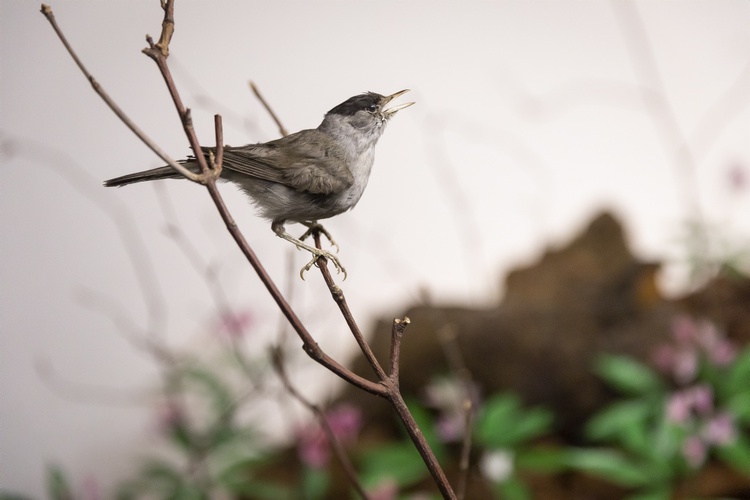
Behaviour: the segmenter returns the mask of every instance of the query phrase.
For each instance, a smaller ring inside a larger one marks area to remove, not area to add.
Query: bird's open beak
[[[395,114],[398,111],[414,104],[414,102],[409,102],[388,109],[384,109],[382,112],[385,117],[389,118]],[[381,105],[382,108],[388,103],[396,98],[409,91],[409,89],[405,89],[390,95],[383,98]]]

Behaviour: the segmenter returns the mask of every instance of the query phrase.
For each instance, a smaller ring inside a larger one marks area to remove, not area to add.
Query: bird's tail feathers
[[[118,187],[140,182],[174,178],[180,178],[184,177],[170,166],[165,166],[134,173],[107,180],[103,183],[105,187]],[[197,163],[189,161],[183,162],[179,162],[190,170],[196,172],[198,171]]]

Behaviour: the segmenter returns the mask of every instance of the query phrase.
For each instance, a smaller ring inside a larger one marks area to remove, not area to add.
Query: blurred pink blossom
[[[101,486],[97,480],[94,476],[89,475],[84,478],[82,489],[82,494],[81,496],[82,500],[98,500],[102,498]]]
[[[666,411],[667,419],[672,422],[678,424],[686,424],[693,417],[704,416],[712,413],[713,409],[713,392],[710,386],[704,384],[695,386],[673,393],[666,402]]]
[[[184,410],[178,402],[172,399],[169,399],[160,404],[157,408],[157,426],[159,431],[164,434],[170,434],[175,428],[185,424],[185,419]]]
[[[694,468],[699,468],[705,461],[707,453],[707,445],[697,436],[688,436],[683,443],[682,452],[689,465]]]
[[[234,311],[227,309],[220,314],[218,328],[219,332],[231,338],[239,338],[243,337],[248,329],[254,322],[254,317],[249,309],[238,311]]]
[[[446,442],[454,442],[460,440],[465,432],[467,411],[467,397],[473,408],[477,408],[480,397],[478,388],[473,384],[469,386],[455,377],[440,377],[432,380],[426,387],[424,391],[424,399],[427,406],[438,410],[440,414],[437,420],[436,429],[439,437]]]
[[[672,331],[674,342],[660,345],[654,350],[652,358],[656,366],[661,370],[671,375],[677,383],[682,385],[692,382],[698,374],[701,358],[718,367],[729,365],[735,358],[737,354],[737,350],[733,343],[724,337],[714,324],[708,321],[696,321],[688,315],[677,315],[672,322]]]
[[[311,468],[322,468],[330,461],[331,447],[327,434],[319,422],[315,421],[306,426],[298,432],[299,443],[298,452],[301,461]],[[359,433],[362,423],[361,411],[352,405],[342,404],[326,413],[325,418],[334,436],[344,445],[355,441]]]
[[[747,190],[749,183],[749,178],[747,169],[741,163],[734,163],[730,168],[728,172],[729,189],[735,193],[740,193]]]
[[[712,417],[706,425],[702,435],[709,444],[724,445],[732,443],[737,438],[737,430],[732,415],[726,412],[721,412]]]
[[[695,413],[699,415],[705,415],[711,413],[713,410],[713,391],[710,385],[702,384],[693,387],[688,390],[689,398]]]
[[[666,415],[668,420],[673,423],[680,424],[685,424],[688,420],[690,416],[690,406],[688,401],[684,394],[680,392],[671,395],[666,404]]]

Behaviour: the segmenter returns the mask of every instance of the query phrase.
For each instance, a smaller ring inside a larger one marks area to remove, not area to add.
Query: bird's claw
[[[340,252],[339,251],[339,245],[335,241],[330,233],[320,224],[316,222],[306,224],[308,228],[306,232],[298,240],[303,241],[317,232],[325,236],[328,240],[331,246],[334,248],[336,253]]]
[[[347,271],[340,262],[338,258],[331,253],[327,251],[323,250],[318,250],[318,252],[313,253],[313,257],[300,271],[300,276],[303,281],[304,279],[304,273],[310,269],[313,265],[317,265],[317,261],[322,258],[326,259],[326,261],[332,262],[338,273],[344,273],[344,281],[347,277]]]

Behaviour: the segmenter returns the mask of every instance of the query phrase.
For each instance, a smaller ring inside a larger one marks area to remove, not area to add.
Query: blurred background
[[[249,2],[177,3],[170,65],[203,144],[213,145],[213,113],[223,114],[225,144],[238,145],[277,138],[279,130],[247,86],[252,79],[289,131],[316,127],[327,110],[363,90],[388,94],[407,87],[416,105],[396,115],[379,143],[375,167],[363,199],[354,210],[325,223],[341,247],[339,255],[350,276],[341,285],[362,328],[369,333],[378,318],[390,319],[414,304],[447,304],[470,308],[490,307],[504,298],[506,273],[568,243],[602,211],[614,214],[636,259],[660,264],[656,277],[660,295],[677,298],[702,286],[723,258],[746,270],[750,218],[750,4],[740,0],[704,2]],[[104,190],[103,179],[162,165],[93,93],[34,2],[0,1],[0,247],[0,487],[38,497],[43,495],[46,464],[61,463],[79,485],[93,480],[105,491],[133,469],[133,462],[158,436],[157,386],[164,371],[144,345],[153,338],[175,350],[209,356],[233,334],[221,331],[228,320],[249,331],[233,338],[262,365],[267,346],[279,336],[281,316],[232,241],[201,187],[176,180]],[[154,62],[141,54],[146,33],[159,37],[162,11],[157,1],[52,3],[57,20],[86,67],[128,115],[176,159],[190,151]],[[273,234],[233,186],[222,185],[222,193],[245,236],[325,350],[335,358],[352,359],[356,348],[339,315],[319,299],[329,294],[314,269],[300,282],[296,272],[309,259]],[[285,341],[300,359],[292,375],[314,398],[331,399],[342,385],[312,361],[303,363],[297,340]],[[259,419],[267,436],[284,436],[284,427]]]

